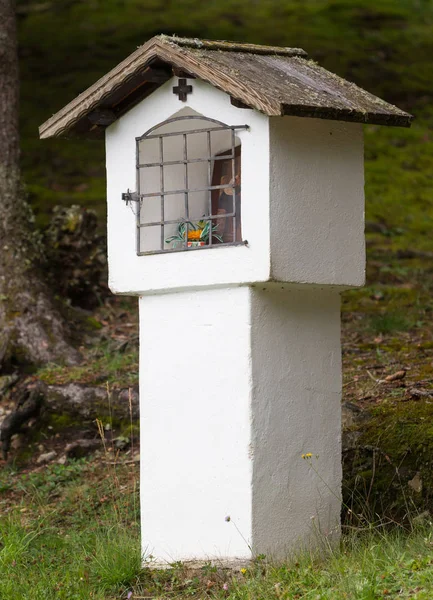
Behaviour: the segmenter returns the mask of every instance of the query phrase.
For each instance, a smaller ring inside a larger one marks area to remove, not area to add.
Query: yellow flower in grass
[[[244,576],[247,572],[247,569],[245,568],[241,568],[240,571]]]

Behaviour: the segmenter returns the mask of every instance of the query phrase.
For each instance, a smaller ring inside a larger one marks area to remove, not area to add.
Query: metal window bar
[[[188,247],[189,213],[189,194],[193,192],[208,192],[208,214],[192,220],[199,220],[208,221],[210,229],[207,247],[223,247],[229,245],[244,245],[248,242],[238,241],[236,233],[237,217],[236,211],[235,158],[235,129],[248,129],[248,125],[227,126],[218,121],[200,116],[189,116],[187,117],[179,117],[166,121],[165,124],[175,121],[195,119],[206,120],[215,123],[216,127],[149,135],[151,131],[161,126],[161,124],[157,125],[142,136],[136,138],[137,195],[138,202],[137,219],[137,255],[157,254],[164,252],[176,252],[186,250],[196,250],[204,247],[198,246]],[[231,189],[233,198],[232,212],[221,215],[212,215],[212,190]],[[208,162],[207,182],[208,186],[201,188],[188,189],[188,164],[203,162]],[[160,192],[141,194],[140,170],[151,167],[160,167]],[[165,191],[164,166],[184,164],[184,189]],[[184,197],[185,219],[165,220],[165,196],[182,193]],[[213,219],[232,218],[233,233],[231,241],[217,244],[213,244],[212,235]],[[207,137],[207,158],[188,159],[187,135],[205,133]],[[173,161],[164,161],[163,138],[183,135],[183,160]],[[212,186],[212,162],[219,160],[231,160],[232,182],[227,184]],[[185,223],[185,242],[181,248],[165,248],[165,225],[181,223]],[[141,211],[144,199],[161,196],[161,220],[147,223],[141,223]],[[150,226],[161,226],[160,250],[141,251],[141,229]],[[212,132],[224,130],[231,131],[231,154],[212,156]],[[141,141],[159,138],[159,162],[153,163],[140,163],[139,158],[140,149],[139,145]]]
[[[155,197],[162,195],[166,196],[168,195],[185,194],[187,191],[188,193],[195,192],[202,192],[210,190],[227,189],[234,188],[235,186],[231,184],[221,184],[223,185],[211,186],[205,186],[207,187],[189,189],[185,187],[181,189],[175,190],[170,190],[162,192],[155,192],[143,194],[139,194],[139,198],[141,199]]]
[[[162,163],[160,162],[139,164],[138,167],[141,168],[157,167],[163,164],[163,166],[168,166],[180,164],[184,164],[186,160],[175,160],[171,161],[166,161]],[[223,156],[212,156],[210,158],[204,158],[188,159],[188,164],[195,163],[208,162],[209,160],[214,161],[225,160],[231,158],[231,155],[225,155]],[[210,130],[206,132],[210,135]]]
[[[185,252],[185,248],[183,246],[179,248],[168,248],[162,252],[159,250],[148,250],[141,252],[137,252],[137,256],[147,256],[151,254],[165,254],[173,252]],[[240,242],[226,242],[223,244],[214,244],[211,248],[227,248],[227,246],[248,246],[248,240],[244,240]],[[191,246],[188,250],[188,252],[192,252],[195,250],[204,250],[205,248],[209,248],[209,246]]]
[[[236,228],[237,224],[236,205],[236,189],[235,182],[236,177],[235,154],[235,133],[233,129],[231,131],[231,143],[232,147],[231,160],[231,179],[233,183],[232,192],[232,209],[233,215],[232,228],[232,242],[236,242]]]
[[[191,217],[188,221],[205,221],[213,219],[226,219],[234,217],[234,213],[227,213],[223,215],[204,215],[197,217]],[[182,218],[180,219],[169,220],[161,221],[154,221],[146,223],[142,223],[138,226],[142,228],[156,226],[163,224],[167,225],[174,224],[184,223],[186,219]]]
[[[136,138],[137,141],[141,141],[145,139],[153,139],[157,138],[161,136],[166,137],[181,136],[185,134],[185,133],[189,135],[192,134],[203,133],[209,131],[220,131],[234,129],[247,129],[250,127],[247,125],[243,125],[227,126],[224,125],[215,127],[207,128],[202,128],[183,131],[170,132],[150,135],[146,135]],[[173,119],[164,123],[164,125],[170,122],[182,119]],[[198,117],[202,120],[210,120],[203,117]],[[195,117],[187,117],[188,120]]]
[[[153,255],[153,254],[158,255],[168,253],[185,252],[185,247],[178,247],[176,248],[168,248],[161,252],[161,250],[154,250],[142,251],[137,253],[138,256]],[[224,248],[228,246],[248,246],[248,240],[242,240],[244,241],[229,243],[224,243],[214,244],[211,248]],[[202,250],[205,248],[209,248],[209,246],[199,247],[201,246],[194,246],[187,248],[188,252],[196,250]]]
[[[248,128],[248,125],[234,126],[229,126],[218,120],[203,116],[204,115],[189,115],[185,116],[174,117],[156,125],[146,131],[143,135],[136,138],[137,141],[150,137],[153,131],[160,128],[161,126],[170,124],[174,122],[183,121],[190,121],[197,120],[210,122],[224,129],[230,129],[231,127],[238,128]],[[157,136],[162,135],[167,135],[165,134],[157,134]],[[172,132],[175,133],[180,133],[178,132]],[[184,132],[180,132],[181,134]]]
[[[184,243],[185,245],[185,249],[188,249],[188,236],[189,226],[188,222],[189,218],[189,207],[188,176],[188,161],[187,140],[187,136],[185,132],[183,135],[183,145],[184,167],[184,186],[185,190],[184,192],[185,214],[185,239]]]
[[[137,203],[136,218],[136,244],[137,254],[141,253],[140,252],[141,246],[141,230],[140,226],[141,222],[141,201],[140,198]],[[139,156],[139,142],[140,141],[136,140],[136,186],[138,197],[139,199],[140,192],[140,179]]]
[[[207,133],[208,165],[208,189],[209,187],[208,194],[208,214],[212,216],[212,193],[211,189],[212,181],[212,155],[211,138],[211,134],[209,130]],[[213,241],[213,222],[210,216],[210,220],[209,224],[210,228],[209,242],[209,246],[212,247]]]
[[[161,227],[160,248],[163,252],[165,243],[164,228],[164,197],[165,199],[164,192],[164,168],[163,164],[164,162],[163,157],[164,159],[163,144],[163,138],[162,135],[159,139],[159,143],[160,159],[161,164],[160,169],[160,177],[161,199]]]

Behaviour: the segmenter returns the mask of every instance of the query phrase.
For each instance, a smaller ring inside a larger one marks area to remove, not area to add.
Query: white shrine
[[[301,548],[314,546],[322,535],[336,541],[340,531],[341,485],[341,406],[340,291],[364,284],[365,263],[364,220],[363,123],[408,126],[412,117],[309,61],[304,50],[156,36],[40,127],[41,138],[65,135],[106,136],[107,175],[109,286],[114,293],[140,296],[141,509],[143,556],[153,555],[158,563],[216,560],[233,565],[261,554],[281,560]],[[311,452],[314,469],[301,455]]]

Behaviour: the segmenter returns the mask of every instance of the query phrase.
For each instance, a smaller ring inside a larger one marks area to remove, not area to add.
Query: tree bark
[[[79,355],[68,340],[68,329],[52,298],[49,290],[43,282],[41,271],[38,265],[43,254],[42,244],[33,224],[33,214],[26,200],[20,172],[19,105],[19,78],[15,6],[15,0],[0,0],[0,367],[5,360],[21,363],[41,364],[48,362],[60,362],[72,364],[79,360]]]

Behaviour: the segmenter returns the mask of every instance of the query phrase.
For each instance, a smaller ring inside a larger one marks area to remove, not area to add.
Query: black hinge
[[[130,202],[138,202],[139,200],[139,194],[128,189],[126,193],[122,193],[122,200],[126,202],[127,206]]]

